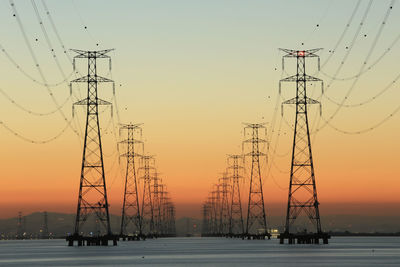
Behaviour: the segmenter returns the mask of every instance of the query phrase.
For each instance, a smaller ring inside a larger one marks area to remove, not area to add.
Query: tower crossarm
[[[297,76],[299,75],[294,75],[281,79],[280,82],[295,82],[299,81],[316,82],[322,82],[322,80],[321,79],[305,74],[307,75]]]
[[[290,99],[283,102],[282,104],[320,104],[320,102],[311,98],[307,97],[306,98],[305,100],[300,98],[298,100],[295,96],[295,98]]]
[[[290,49],[280,48],[279,50],[284,52],[287,54],[283,56],[286,57],[320,57],[315,53],[321,50],[323,49],[321,48],[312,49],[306,50],[294,50]]]
[[[96,76],[90,75],[86,75],[84,76],[71,81],[72,82],[76,83],[79,82],[85,83],[90,82],[94,82],[101,83],[108,82],[113,83],[114,81],[110,79],[97,75]]]
[[[110,56],[106,55],[108,53],[115,50],[116,49],[110,49],[95,51],[87,51],[76,49],[69,49],[72,51],[78,54],[74,57],[77,58],[85,58],[97,56],[95,57],[99,58],[110,58]]]

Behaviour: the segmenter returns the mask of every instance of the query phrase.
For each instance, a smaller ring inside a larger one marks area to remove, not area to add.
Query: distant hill
[[[400,216],[374,216],[352,215],[330,215],[322,217],[322,224],[325,231],[343,232],[347,231],[355,233],[359,232],[368,233],[378,232],[381,233],[391,233],[400,232]],[[48,212],[48,229],[55,237],[60,237],[72,232],[75,218],[75,214],[69,214]],[[186,217],[176,219],[176,228],[178,236],[199,236],[201,233],[201,219]],[[43,227],[44,217],[42,212],[36,212],[25,216],[26,233],[34,238],[39,236],[40,231]],[[3,236],[15,236],[17,231],[17,217],[0,220],[0,234]],[[281,216],[270,216],[268,219],[268,224],[270,228],[276,228],[282,231],[282,226],[285,218]],[[114,233],[119,232],[120,220],[120,216],[111,215],[111,226]]]

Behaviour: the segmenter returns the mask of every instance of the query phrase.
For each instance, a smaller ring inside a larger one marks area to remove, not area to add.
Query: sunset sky
[[[157,167],[176,205],[178,216],[200,216],[201,204],[225,168],[227,154],[240,153],[243,139],[243,122],[266,122],[271,147],[276,148],[277,156],[270,150],[271,173],[264,181],[266,207],[275,215],[283,214],[287,195],[293,130],[289,127],[294,121],[294,107],[285,106],[282,118],[280,102],[295,96],[294,87],[282,86],[282,97],[278,93],[279,79],[294,74],[294,61],[285,62],[286,73],[282,71],[280,48],[298,49],[323,48],[320,54],[323,74],[317,72],[316,61],[307,62],[309,73],[325,80],[325,96],[321,96],[321,90],[313,85],[309,86],[309,95],[322,101],[322,116],[326,119],[335,114],[331,124],[341,130],[353,132],[370,128],[389,118],[377,128],[362,134],[343,134],[328,126],[322,128],[312,139],[317,185],[322,214],[350,213],[399,215],[400,197],[399,153],[400,113],[393,113],[400,108],[400,80],[393,83],[400,71],[400,5],[385,1],[361,1],[350,25],[346,27],[358,1],[317,0],[313,1],[210,0],[194,1],[179,0],[115,1],[69,1],[45,1],[52,16],[60,38],[67,48],[90,50],[114,48],[111,75],[106,61],[100,62],[99,74],[115,80],[118,110],[111,119],[109,109],[101,114],[105,159],[106,179],[112,214],[120,214],[123,194],[123,159],[118,163],[115,133],[111,129],[119,123],[144,123],[143,130],[146,152],[156,156]],[[69,129],[54,141],[46,144],[27,143],[0,126],[0,218],[15,217],[18,211],[26,213],[43,210],[75,213],[82,157],[82,139]],[[4,52],[0,51],[0,89],[25,108],[38,112],[46,112],[57,109],[46,88],[26,77],[21,70],[42,82],[9,1],[0,1],[0,45],[21,68],[16,68]],[[28,138],[39,140],[55,137],[65,126],[65,121],[58,111],[48,116],[33,116],[20,109],[0,93],[0,120],[8,127]],[[64,79],[56,65],[30,1],[14,0],[27,39],[48,83],[58,83]],[[73,79],[72,68],[49,21],[41,1],[35,3],[50,41],[68,81]],[[69,120],[72,115],[72,103],[85,96],[85,86],[73,87],[74,95],[61,110]],[[336,115],[337,106],[327,98],[341,102],[351,88],[345,106],[365,102],[392,84],[390,88],[374,100],[358,107],[342,107]],[[50,88],[59,104],[69,97],[68,82]],[[310,108],[309,118],[312,132],[323,125],[316,106]],[[73,123],[83,129],[85,121],[84,109],[76,107]],[[99,98],[112,101],[112,87],[106,85],[99,87]],[[371,69],[357,78],[343,81],[328,78],[336,73],[339,79],[351,77],[372,65]],[[345,31],[345,35],[332,56],[332,50]],[[84,73],[85,62],[76,65]]]

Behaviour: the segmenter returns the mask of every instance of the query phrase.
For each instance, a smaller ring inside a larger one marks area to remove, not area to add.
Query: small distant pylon
[[[245,123],[244,132],[244,136],[250,134],[250,138],[243,141],[243,149],[247,144],[251,144],[251,152],[245,153],[245,157],[251,157],[250,189],[249,192],[248,208],[247,212],[246,235],[249,237],[265,239],[266,235],[270,239],[270,235],[267,231],[267,223],[264,202],[263,188],[260,161],[260,157],[266,157],[266,154],[260,150],[260,144],[262,143],[266,144],[266,140],[259,137],[261,128],[266,130],[264,124],[257,124]],[[251,133],[248,133],[249,129]]]
[[[210,229],[211,215],[210,204],[207,200],[203,205],[203,211],[202,209],[203,216],[201,230],[201,235],[204,236],[209,236],[210,234]]]
[[[158,185],[159,191],[159,195],[160,195],[159,199],[160,211],[160,235],[162,236],[166,236],[167,234],[166,215],[167,215],[166,206],[166,196],[167,198],[166,185],[161,183]]]
[[[225,236],[229,234],[230,212],[230,207],[229,205],[230,201],[229,194],[230,196],[229,181],[229,176],[228,178],[226,171],[220,179],[219,178],[220,182],[221,196],[220,216],[220,220],[219,225],[220,229],[219,231],[220,235]]]
[[[154,161],[154,157],[146,155],[141,157],[142,164],[139,169],[143,171],[143,176],[140,178],[144,180],[143,185],[142,205],[141,218],[142,232],[145,236],[149,237],[153,237],[154,231],[154,212],[152,198],[152,192],[151,188],[152,176],[151,172],[155,173]]]
[[[49,239],[50,237],[50,235],[48,227],[48,216],[47,211],[44,211],[43,214],[43,225],[41,234],[41,238],[44,239]]]
[[[220,219],[220,185],[218,184],[214,184],[213,189],[212,193],[211,191],[212,212],[213,221],[212,228],[212,234],[213,236],[217,236],[220,235],[220,229],[219,225]]]
[[[126,145],[126,152],[122,156],[127,158],[123,205],[122,212],[120,234],[123,238],[128,235],[137,235],[140,237],[142,234],[141,220],[139,202],[138,187],[137,174],[136,159],[141,157],[143,153],[143,142],[135,137],[135,132],[137,132],[141,135],[142,131],[141,124],[125,124],[120,126],[120,133],[123,131],[127,131],[127,139],[124,140],[118,143]],[[137,151],[136,146],[141,145],[142,154],[135,152]],[[133,226],[128,229],[129,225]]]
[[[24,239],[25,229],[24,230],[24,225],[23,221],[22,212],[18,212],[17,223],[17,230],[16,239]]]
[[[228,158],[228,168],[232,173],[231,179],[232,185],[231,200],[230,209],[229,234],[231,236],[240,236],[244,234],[244,223],[243,218],[241,198],[240,191],[240,182],[239,184],[240,179],[244,179],[242,175],[240,175],[240,170],[244,168],[239,163],[244,160],[242,155],[230,155]]]
[[[154,233],[156,236],[160,236],[161,232],[161,201],[160,203],[161,197],[161,189],[162,185],[161,182],[162,182],[158,172],[154,172],[154,176],[152,177],[153,185],[152,196],[152,200],[154,227]]]
[[[306,58],[314,58],[318,60],[318,67],[320,61],[319,57],[316,53],[322,49],[301,50],[279,49],[287,54],[283,55],[283,60],[287,58],[296,58],[297,68],[296,74],[283,79],[279,82],[296,82],[296,97],[283,102],[283,104],[294,104],[296,107],[296,113],[294,129],[293,150],[291,164],[286,220],[284,233],[279,234],[280,242],[282,245],[285,239],[288,239],[289,244],[294,244],[297,239],[297,243],[309,243],[318,244],[321,238],[326,245],[330,236],[322,231],[317,194],[313,160],[311,147],[310,134],[308,119],[308,105],[315,104],[319,104],[321,110],[321,103],[308,97],[306,87],[308,82],[321,82],[323,91],[323,81],[318,78],[310,76],[306,74]],[[302,214],[307,217],[306,221],[300,219]],[[312,223],[306,226],[307,221]],[[299,224],[295,225],[296,221]]]
[[[171,201],[167,201],[167,222],[168,236],[176,236],[176,232],[175,217],[175,207],[173,203]]]

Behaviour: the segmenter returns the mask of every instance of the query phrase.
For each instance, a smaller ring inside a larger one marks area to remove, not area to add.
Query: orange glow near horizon
[[[347,4],[334,1],[317,1],[312,11],[307,4],[294,14],[290,2],[256,3],[223,0],[152,4],[127,1],[117,5],[105,0],[98,12],[88,12],[87,21],[92,37],[82,27],[79,19],[64,15],[76,13],[69,2],[55,1],[48,4],[67,48],[94,49],[117,48],[111,55],[113,61],[111,75],[108,70],[108,62],[101,62],[100,74],[116,81],[116,98],[119,106],[114,106],[114,117],[101,107],[101,121],[107,189],[111,212],[119,215],[123,199],[124,158],[119,162],[115,144],[120,138],[117,128],[118,123],[144,123],[143,132],[146,153],[156,156],[156,165],[176,207],[178,217],[191,216],[200,217],[201,207],[213,185],[225,169],[227,155],[241,153],[243,122],[257,123],[266,122],[270,147],[268,159],[272,172],[267,176],[264,168],[264,195],[268,214],[279,215],[285,212],[293,136],[291,125],[294,119],[294,108],[285,106],[282,118],[280,108],[281,102],[295,96],[295,88],[284,85],[280,96],[278,83],[281,78],[293,74],[293,64],[285,62],[285,71],[281,71],[281,53],[278,48],[298,49],[325,48],[319,52],[322,70],[329,75],[335,74],[346,55],[357,25],[353,24],[332,57],[331,52],[345,25],[340,25],[352,14]],[[309,118],[312,131],[312,146],[318,195],[322,214],[355,214],[400,216],[399,180],[400,116],[398,109],[400,94],[400,81],[393,82],[398,75],[400,52],[400,43],[389,48],[397,35],[400,18],[400,8],[394,8],[376,47],[367,62],[368,67],[385,52],[384,56],[365,73],[358,73],[368,53],[387,7],[386,3],[374,2],[371,14],[336,80],[316,71],[316,62],[310,62],[307,71],[325,81],[325,97],[315,85],[309,85],[308,94],[322,101],[322,115],[325,119],[335,114],[332,124],[337,128],[352,131],[375,128],[363,134],[342,134],[327,126],[314,135],[315,125],[324,125],[317,107],[310,107]],[[25,142],[0,125],[0,218],[16,217],[18,210],[26,213],[44,211],[75,213],[82,157],[82,137],[77,137],[70,128],[52,142],[41,145]],[[0,9],[0,23],[10,26],[0,29],[1,44],[19,65],[18,70],[0,50],[0,88],[26,109],[45,112],[57,109],[46,88],[22,74],[21,69],[39,81],[40,76],[18,27],[8,7]],[[37,140],[55,137],[66,125],[58,111],[48,116],[31,116],[0,94],[0,121],[22,135]],[[29,37],[39,36],[29,41],[49,84],[60,82],[63,78],[59,72],[29,5],[16,2]],[[70,119],[72,103],[86,96],[85,86],[76,87],[70,100],[68,82],[49,88],[59,103],[67,102],[60,110]],[[85,110],[76,106],[72,126],[84,130]],[[72,66],[58,45],[55,49],[66,76],[72,72]],[[315,10],[324,10],[329,3],[331,11],[316,30]],[[112,88],[108,85],[99,87],[99,97],[109,101],[113,99]],[[337,106],[332,100],[339,102],[347,96],[346,104],[366,103],[352,108],[342,107],[336,114]],[[93,0],[76,3],[83,13],[89,10]],[[242,185],[242,199],[247,197],[248,183],[248,177]],[[78,65],[79,70],[85,75],[85,66]],[[294,19],[301,13],[306,17],[302,20]],[[389,89],[374,99],[389,84]],[[358,76],[353,89],[354,79],[345,79]],[[53,41],[57,37],[49,33]]]

